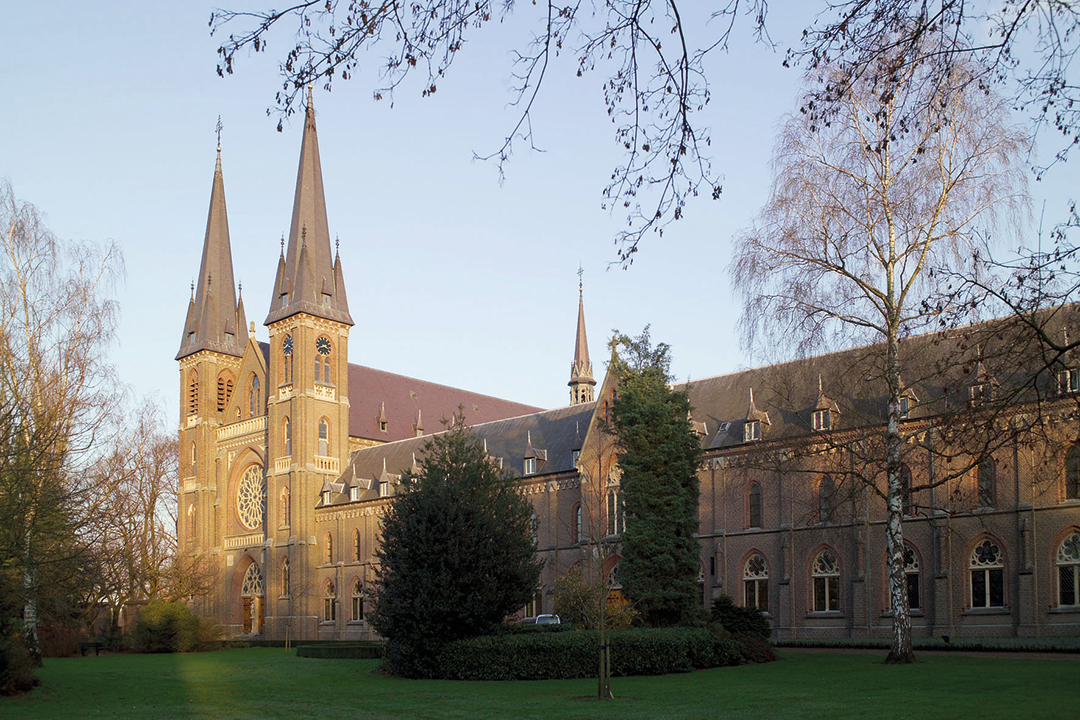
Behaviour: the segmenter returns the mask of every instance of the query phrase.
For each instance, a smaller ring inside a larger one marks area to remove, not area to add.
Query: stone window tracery
[[[351,592],[351,621],[356,622],[364,620],[364,609],[363,584],[358,578],[353,581]]]
[[[768,601],[768,580],[769,576],[768,569],[765,559],[760,553],[754,553],[747,560],[744,566],[743,578],[744,586],[744,606],[757,608],[763,612],[767,612],[769,608]]]
[[[328,581],[325,586],[324,591],[324,622],[332,622],[336,621],[336,589],[333,581]]]
[[[291,500],[289,488],[287,486],[282,488],[280,498],[281,525],[284,527],[290,526],[291,522]]]
[[[918,555],[912,547],[905,546],[904,551],[904,569],[909,608],[914,610],[921,609],[920,576],[920,564]]]
[[[1004,607],[1004,556],[999,544],[991,539],[985,539],[974,548],[969,561],[971,592],[971,608]]]
[[[257,465],[252,465],[245,472],[241,479],[237,492],[237,511],[240,521],[247,529],[252,530],[256,529],[262,525],[266,506],[266,486],[262,468]]]
[[[811,569],[811,574],[813,582],[813,591],[812,608],[813,612],[840,611],[840,571],[837,555],[829,548],[823,550],[816,556]]]
[[[1080,605],[1080,533],[1074,531],[1062,542],[1058,549],[1056,560],[1058,579],[1058,606],[1073,606]]]
[[[252,562],[246,570],[242,583],[241,596],[246,598],[263,596],[263,578],[259,567],[256,562]]]

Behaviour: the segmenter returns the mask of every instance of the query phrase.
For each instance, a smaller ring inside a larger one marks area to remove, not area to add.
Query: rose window
[[[243,525],[249,529],[257,529],[263,522],[266,501],[266,488],[262,470],[259,466],[253,465],[243,475],[238,490],[237,503],[238,515]]]
[[[816,576],[838,575],[839,573],[837,558],[831,550],[824,550],[816,558],[813,565],[812,574]]]
[[[765,559],[759,554],[754,554],[747,562],[744,569],[744,579],[761,579],[768,578],[768,574]]]
[[[1072,533],[1060,546],[1057,560],[1059,564],[1072,563],[1080,563],[1080,534]]]
[[[1001,551],[998,545],[990,540],[985,540],[975,548],[971,560],[971,567],[999,567],[1003,565],[1003,560],[1001,555]]]

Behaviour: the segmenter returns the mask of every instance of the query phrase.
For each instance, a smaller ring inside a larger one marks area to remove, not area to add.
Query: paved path
[[[920,649],[916,648],[915,652],[916,656],[929,654],[936,655],[959,655],[973,657],[1030,659],[1046,659],[1080,661],[1080,653],[1029,652],[1023,651],[971,651]],[[796,647],[776,647],[776,652],[809,653],[878,654],[884,657],[888,654],[887,649],[852,648],[818,648]]]

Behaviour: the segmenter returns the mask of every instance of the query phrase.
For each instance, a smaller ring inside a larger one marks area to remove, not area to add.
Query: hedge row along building
[[[230,636],[341,640],[371,636],[364,609],[372,581],[381,514],[405,472],[413,467],[433,426],[462,407],[493,462],[516,474],[534,509],[534,537],[546,567],[528,614],[551,611],[554,580],[576,564],[618,586],[619,534],[625,527],[614,441],[603,429],[617,389],[609,378],[596,390],[580,294],[568,407],[545,410],[348,363],[349,310],[341,261],[331,253],[313,108],[309,96],[288,245],[282,251],[266,320],[270,342],[257,342],[234,287],[220,151],[215,171],[201,265],[178,354],[181,381],[179,548],[211,578],[212,592],[193,600],[197,611],[220,621]],[[915,635],[1060,635],[1080,632],[1080,363],[1060,362],[1034,376],[1024,372],[1038,356],[1029,340],[986,324],[903,341],[906,388],[903,399],[906,571]],[[890,625],[885,559],[884,475],[875,459],[886,405],[874,346],[694,381],[690,388],[694,427],[706,449],[699,510],[700,580],[704,605],[723,592],[768,612],[780,637],[886,635]],[[1077,309],[1069,307],[1051,318],[1055,333],[1077,326]]]

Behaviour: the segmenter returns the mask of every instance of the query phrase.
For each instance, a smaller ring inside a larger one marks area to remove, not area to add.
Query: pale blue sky
[[[633,334],[650,322],[654,339],[672,344],[678,379],[708,377],[751,364],[737,342],[738,308],[726,276],[732,238],[766,200],[774,132],[782,114],[793,107],[799,72],[780,67],[784,49],[797,40],[803,19],[774,3],[771,28],[778,52],[751,41],[746,23],[727,54],[717,53],[708,67],[714,99],[697,122],[712,128],[714,167],[725,177],[722,200],[697,199],[663,237],[647,236],[631,270],[607,269],[616,256],[613,240],[625,217],[602,210],[600,192],[620,155],[600,95],[601,74],[576,78],[570,57],[555,65],[532,124],[543,154],[518,150],[500,187],[495,167],[470,158],[494,150],[512,126],[509,49],[529,37],[528,14],[486,29],[464,48],[434,97],[421,99],[415,82],[398,91],[394,104],[373,101],[368,87],[349,81],[315,97],[330,228],[339,237],[354,326],[348,351],[353,362],[546,407],[566,405],[576,317],[578,263],[585,267],[586,315],[596,375],[603,377],[604,344],[613,327]],[[36,203],[59,237],[117,241],[125,251],[127,273],[119,294],[123,316],[114,355],[122,376],[138,394],[157,393],[177,413],[177,351],[190,287],[198,268],[215,157],[214,123],[221,114],[224,174],[235,271],[258,338],[266,340],[265,318],[282,233],[288,231],[302,124],[296,118],[279,134],[265,112],[279,83],[271,57],[240,58],[235,76],[219,79],[215,72],[217,40],[208,35],[209,6],[198,2],[62,2],[43,7],[19,2],[5,8],[0,48],[8,98],[0,115],[0,176],[10,179],[19,198]],[[1033,186],[1036,210],[1048,198],[1047,218],[1060,216],[1078,175],[1075,161]]]

